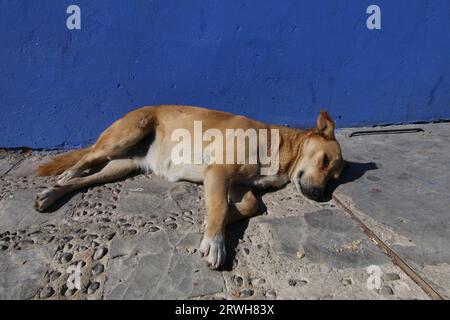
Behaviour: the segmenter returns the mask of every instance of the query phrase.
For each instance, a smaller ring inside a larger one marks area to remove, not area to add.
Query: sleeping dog
[[[121,179],[137,171],[154,173],[171,181],[185,180],[204,184],[207,221],[205,232],[199,250],[212,268],[219,268],[225,260],[225,228],[227,224],[256,215],[258,202],[252,190],[259,188],[279,188],[291,182],[309,199],[319,200],[329,179],[338,178],[344,166],[340,145],[334,136],[335,124],[326,111],[320,112],[315,129],[304,130],[265,124],[245,117],[198,107],[166,105],[140,108],[129,113],[106,129],[92,146],[63,154],[38,168],[38,176],[59,175],[56,184],[36,195],[34,206],[38,211],[43,211],[65,194],[90,185],[99,184]],[[101,167],[99,171],[90,170]],[[239,137],[244,138],[236,142]]]

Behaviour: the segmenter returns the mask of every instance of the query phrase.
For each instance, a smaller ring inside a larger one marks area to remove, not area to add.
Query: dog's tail
[[[37,172],[37,176],[54,176],[60,174],[71,167],[86,154],[90,151],[91,147],[81,149],[68,152],[61,155],[38,167]]]

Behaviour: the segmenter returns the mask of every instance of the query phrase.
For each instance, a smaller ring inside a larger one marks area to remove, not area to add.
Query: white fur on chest
[[[140,166],[144,172],[152,172],[156,175],[172,182],[184,180],[195,182],[203,182],[203,172],[206,166],[202,165],[176,164],[171,160],[172,144],[167,141],[162,141],[158,135],[156,135],[145,157],[138,160]]]

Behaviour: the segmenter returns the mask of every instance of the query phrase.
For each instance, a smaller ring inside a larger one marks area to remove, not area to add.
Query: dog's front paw
[[[49,188],[40,193],[37,193],[35,197],[34,204],[33,206],[37,211],[42,212],[46,209],[52,204],[54,203],[57,197],[56,192],[56,188]]]
[[[57,184],[62,185],[66,183],[73,178],[80,176],[80,172],[76,170],[67,170],[58,176]]]
[[[201,243],[199,250],[203,257],[206,257],[209,266],[214,269],[218,269],[224,263],[226,255],[225,243],[223,235],[216,235],[211,237],[204,237]]]

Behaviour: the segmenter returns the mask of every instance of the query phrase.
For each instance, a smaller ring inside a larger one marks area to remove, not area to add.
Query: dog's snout
[[[302,187],[302,193],[307,197],[313,200],[319,200],[322,196],[322,191],[320,188],[310,187],[312,188]]]

